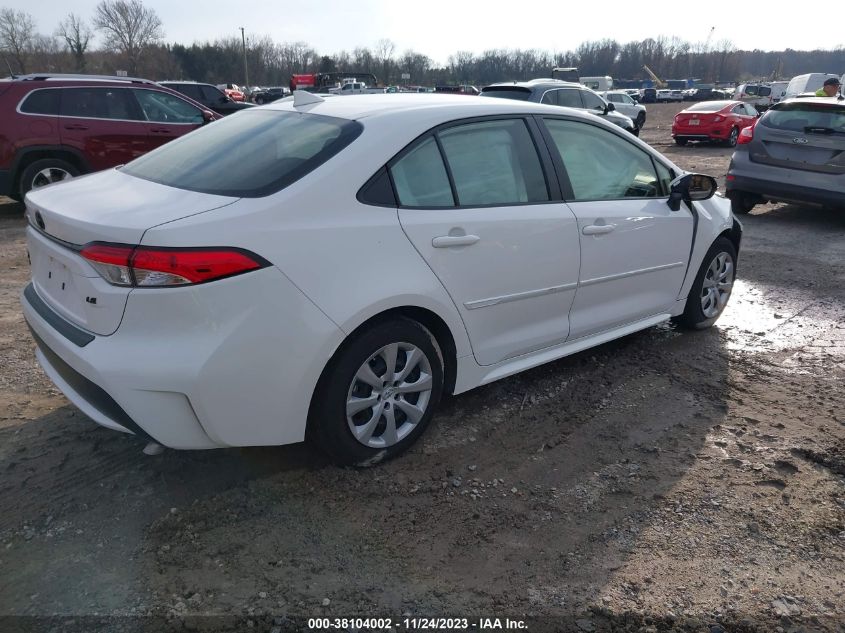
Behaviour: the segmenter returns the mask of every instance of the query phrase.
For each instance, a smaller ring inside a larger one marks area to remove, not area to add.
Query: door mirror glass
[[[674,180],[670,186],[670,195],[668,204],[672,210],[679,211],[681,201],[701,201],[709,199],[715,194],[718,185],[716,179],[710,176],[701,174],[685,174]]]

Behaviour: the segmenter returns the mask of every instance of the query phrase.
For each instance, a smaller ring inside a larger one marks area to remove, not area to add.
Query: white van
[[[580,77],[579,83],[597,92],[604,92],[613,89],[613,79],[609,76],[603,76],[599,77]]]
[[[825,80],[829,78],[834,78],[839,79],[838,75],[830,73],[810,73],[801,75],[792,78],[787,87],[783,98],[788,99],[804,93],[814,92],[821,88]]]

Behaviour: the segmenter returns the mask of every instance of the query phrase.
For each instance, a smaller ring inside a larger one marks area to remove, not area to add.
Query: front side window
[[[316,115],[258,109],[221,120],[174,140],[128,164],[123,170],[127,174],[169,186],[198,192],[237,197],[259,197],[275,193],[311,172],[349,145],[362,132],[362,126],[354,121]]]
[[[454,200],[447,173],[439,150],[433,137],[429,137],[402,157],[390,170],[400,205],[411,207],[427,207],[454,206]]]
[[[605,103],[599,96],[589,91],[583,91],[582,96],[585,108],[589,110],[599,110],[603,112],[605,108]]]
[[[661,187],[651,158],[646,152],[621,138],[612,132],[596,126],[580,122],[546,118],[545,122],[562,160],[573,190],[573,199],[577,201],[657,197],[662,195]]]
[[[462,125],[446,129],[438,134],[445,156],[453,177],[459,205],[466,206],[519,204],[548,201],[549,195],[539,157],[526,125],[522,119],[487,121]]]
[[[132,89],[146,118],[150,122],[180,124],[203,124],[202,111],[180,98],[170,94],[158,91],[143,89]]]
[[[37,90],[30,93],[23,102],[20,107],[21,112],[30,114],[51,115],[59,115],[59,102],[60,90],[48,89],[50,90]]]
[[[128,90],[121,88],[107,88],[70,88],[62,89],[60,112],[62,116],[98,119],[127,120],[138,120],[137,111]]]
[[[201,85],[200,87],[203,99],[199,101],[215,104],[224,102],[226,98],[225,94],[221,91],[213,86]]]
[[[556,91],[558,104],[556,105],[581,109],[584,107],[580,94],[581,91],[576,89],[563,89]]]

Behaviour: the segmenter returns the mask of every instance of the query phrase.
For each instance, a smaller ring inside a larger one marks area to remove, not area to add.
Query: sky
[[[705,43],[712,29],[711,48],[728,39],[739,49],[783,50],[845,47],[845,28],[827,29],[821,21],[799,20],[798,27],[778,10],[756,9],[754,3],[737,3],[737,10],[711,0],[693,3],[659,0],[629,1],[607,0],[567,3],[557,0],[485,0],[313,0],[302,2],[273,2],[254,0],[203,3],[194,1],[146,0],[144,4],[159,13],[168,42],[190,43],[240,35],[239,27],[244,27],[247,38],[268,35],[278,42],[305,41],[323,55],[362,46],[373,47],[382,37],[394,41],[397,54],[411,49],[429,56],[438,64],[445,64],[450,54],[460,50],[478,53],[491,48],[536,49],[559,52],[575,49],[580,43],[608,38],[624,43],[657,36],[678,37],[692,43]],[[93,16],[97,0],[0,0],[0,7],[26,11],[33,16],[39,33],[52,33],[61,18],[72,12],[87,18]],[[801,15],[830,15],[837,2],[809,0],[802,3]]]

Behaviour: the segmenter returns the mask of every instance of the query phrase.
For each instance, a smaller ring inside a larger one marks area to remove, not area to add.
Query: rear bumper
[[[37,358],[54,383],[78,408],[103,427],[129,432],[172,448],[185,449],[286,444],[303,441],[313,389],[329,358],[343,339],[343,333],[275,267],[190,288],[131,291],[122,321],[115,333],[104,337],[85,331],[92,339],[83,345],[69,337],[60,317],[45,302],[32,301],[32,290],[21,293],[22,311],[38,345]]]
[[[682,138],[692,140],[723,140],[728,138],[730,134],[731,128],[722,129],[718,128],[705,128],[703,129],[695,127],[690,128],[676,128],[672,130],[672,138]]]
[[[786,182],[754,178],[733,174],[729,171],[726,183],[726,192],[728,196],[733,192],[741,192],[755,194],[767,200],[833,206],[840,207],[845,205],[842,194],[826,190],[808,187]]]

